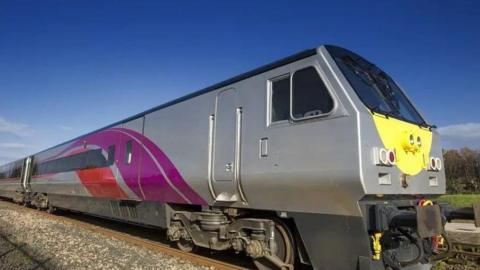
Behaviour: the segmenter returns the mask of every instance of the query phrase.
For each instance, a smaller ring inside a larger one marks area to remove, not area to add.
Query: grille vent
[[[135,204],[131,202],[121,201],[120,202],[116,201],[111,201],[110,204],[111,212],[113,216],[121,218],[126,219],[134,220],[138,218],[138,214],[137,212],[136,205]]]

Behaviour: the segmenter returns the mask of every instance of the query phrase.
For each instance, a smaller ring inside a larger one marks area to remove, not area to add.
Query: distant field
[[[480,202],[480,194],[457,194],[453,195],[443,195],[437,199],[441,201],[449,203],[455,207],[471,207],[473,202]]]

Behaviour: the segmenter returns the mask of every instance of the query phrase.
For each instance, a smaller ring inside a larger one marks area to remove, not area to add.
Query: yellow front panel
[[[415,175],[421,172],[422,169],[427,169],[429,165],[430,152],[432,141],[432,133],[429,129],[397,119],[374,113],[373,117],[377,130],[385,148],[394,150],[396,155],[396,165],[400,171],[408,175]]]

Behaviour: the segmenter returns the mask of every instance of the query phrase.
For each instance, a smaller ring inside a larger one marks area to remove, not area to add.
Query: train
[[[0,196],[48,211],[64,209],[161,229],[180,250],[191,251],[199,247],[217,251],[229,251],[251,258],[258,269],[316,269],[341,270],[428,269],[438,252],[445,223],[455,211],[435,201],[437,196],[445,193],[446,184],[440,139],[436,127],[425,120],[396,81],[379,67],[352,51],[334,45],[323,45],[293,55],[242,74],[24,158],[0,167]]]

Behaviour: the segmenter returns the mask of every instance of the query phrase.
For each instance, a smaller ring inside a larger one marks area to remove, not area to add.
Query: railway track
[[[435,269],[450,269],[454,270],[469,269],[479,269],[480,263],[480,244],[474,243],[470,243],[460,242],[455,239],[453,240],[448,241],[448,246],[444,246],[438,251],[442,252],[438,255],[437,254],[435,261],[441,261],[444,263],[444,267],[434,268]]]
[[[86,230],[94,232],[138,246],[146,248],[153,251],[159,252],[186,260],[199,265],[210,267],[221,270],[239,270],[250,269],[250,267],[235,264],[223,261],[207,256],[209,254],[201,254],[185,252],[169,246],[169,244],[158,242],[163,239],[157,236],[155,240],[146,239],[145,236],[150,231],[154,232],[154,229],[141,227],[109,220],[105,220],[80,213],[65,212],[61,210],[60,215],[52,214],[34,209],[17,205],[10,202],[12,207],[25,211],[31,211],[50,219],[54,219],[58,221],[76,226]],[[130,227],[134,233],[128,233]],[[157,235],[160,230],[156,229]],[[108,225],[108,227],[103,227]]]
[[[56,220],[67,224],[71,224],[80,228],[97,233],[154,251],[159,252],[183,259],[199,265],[210,267],[223,270],[240,269],[250,269],[254,266],[244,262],[240,265],[236,263],[231,263],[233,257],[227,258],[227,262],[220,258],[221,254],[212,254],[206,251],[202,254],[185,252],[175,248],[170,247],[166,242],[163,232],[156,228],[147,228],[132,224],[128,224],[117,221],[111,220],[74,212],[61,210],[55,214],[51,214],[31,208],[21,206],[11,202],[0,199],[1,201],[8,202],[12,207],[22,211],[30,211],[47,218]],[[464,243],[455,240],[449,242],[450,248],[440,257],[444,259],[453,259],[457,261],[467,261],[480,264],[480,244]]]
[[[468,222],[464,220],[457,220],[456,223],[447,224],[446,228],[446,236],[448,240],[448,252],[445,256],[447,260],[453,262],[457,262],[461,264],[467,264],[471,263],[477,266],[480,266],[480,235],[478,229],[475,228],[472,223]],[[444,247],[444,252],[447,252],[447,246]]]
[[[468,260],[480,260],[480,244],[471,244],[456,242],[452,242],[451,245],[450,254],[451,254],[455,257]]]

